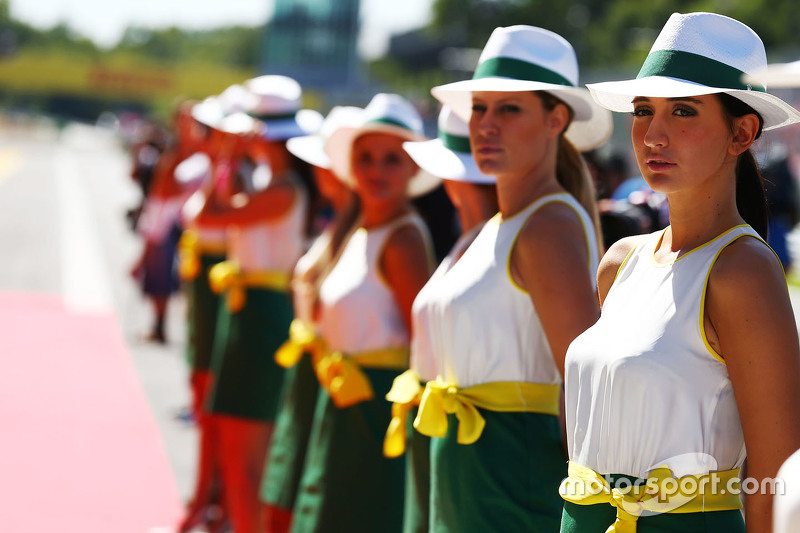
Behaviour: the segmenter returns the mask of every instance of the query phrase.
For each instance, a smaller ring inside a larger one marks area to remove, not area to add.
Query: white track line
[[[65,303],[72,311],[86,313],[104,313],[112,310],[111,286],[107,265],[103,256],[98,232],[92,217],[92,211],[85,184],[80,177],[76,157],[65,150],[59,150],[54,160],[54,176],[59,208],[60,245],[63,297]]]

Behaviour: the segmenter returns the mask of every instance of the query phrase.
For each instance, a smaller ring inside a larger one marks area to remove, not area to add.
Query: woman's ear
[[[749,149],[757,137],[759,130],[759,120],[757,116],[753,114],[748,114],[734,118],[732,130],[733,134],[729,148],[730,155],[737,156]]]
[[[560,136],[568,126],[569,118],[569,110],[565,104],[559,103],[549,112],[548,121],[547,121],[549,128],[553,134],[554,137]]]

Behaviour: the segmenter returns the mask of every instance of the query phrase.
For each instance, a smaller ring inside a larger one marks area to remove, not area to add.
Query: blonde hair
[[[562,131],[559,141],[556,166],[556,176],[559,183],[564,189],[576,199],[587,212],[593,223],[599,252],[602,257],[604,248],[596,199],[596,191],[588,168],[582,156],[570,141],[566,138]],[[560,104],[564,104],[569,113],[569,120],[565,132],[574,117],[571,107],[550,93],[539,91],[535,93],[541,98],[544,108],[550,111]]]

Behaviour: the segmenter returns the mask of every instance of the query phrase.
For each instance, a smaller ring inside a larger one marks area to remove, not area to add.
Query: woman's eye
[[[501,112],[508,113],[517,113],[520,111],[520,107],[516,105],[510,104],[506,104],[501,107]]]
[[[390,154],[385,157],[385,160],[384,160],[387,165],[395,165],[399,164],[401,160],[398,154]]]
[[[648,116],[652,114],[652,112],[648,107],[644,106],[635,106],[632,114],[635,118],[636,117]]]
[[[686,106],[677,106],[674,110],[674,114],[677,116],[684,117],[693,116],[697,114],[693,108]]]
[[[482,104],[478,104],[474,103],[472,106],[472,111],[478,113],[482,113],[486,111],[486,106]]]

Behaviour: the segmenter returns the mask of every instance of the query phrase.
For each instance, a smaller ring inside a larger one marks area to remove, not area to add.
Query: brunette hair
[[[754,228],[762,238],[766,240],[768,232],[768,210],[762,174],[751,150],[749,149],[738,156],[735,172],[736,182],[736,201],[738,211],[747,224]],[[763,120],[759,113],[742,101],[726,93],[718,93],[717,97],[722,105],[726,118],[732,130],[734,119],[750,114],[754,115],[760,120],[756,138],[760,137],[763,126]]]

